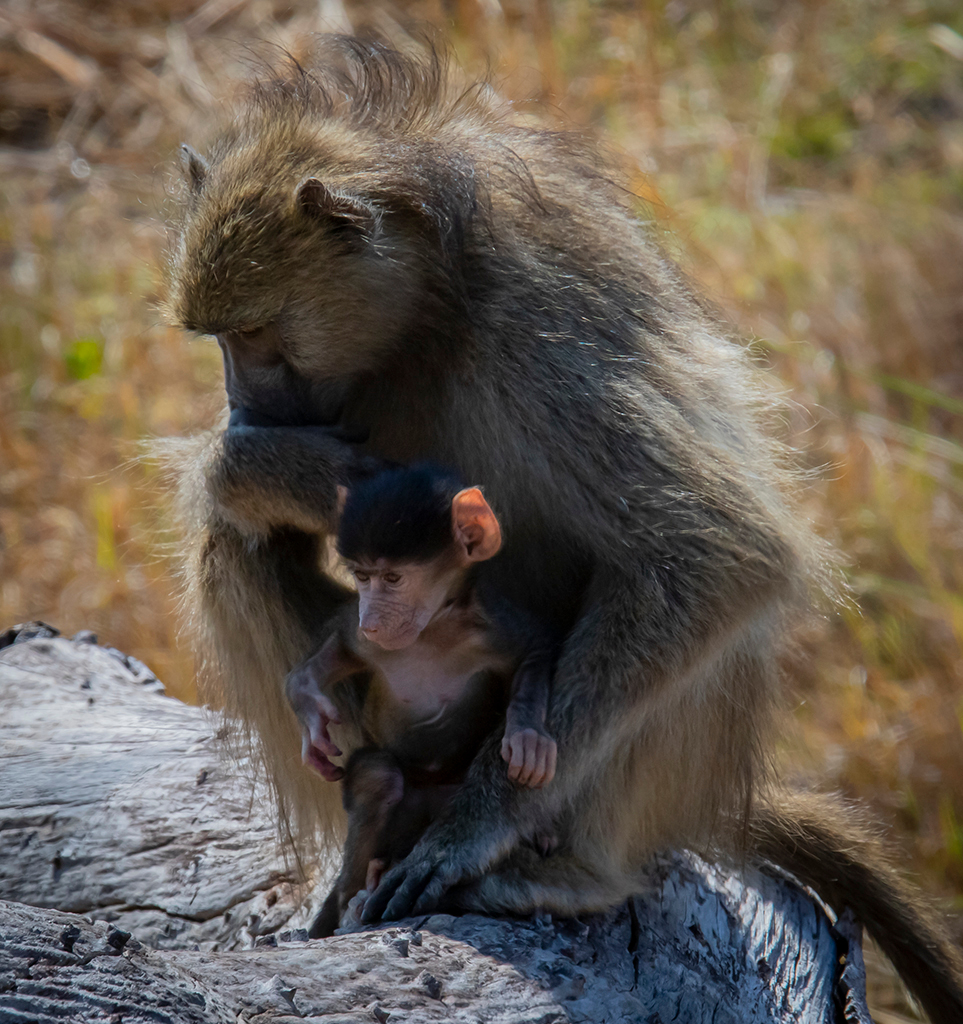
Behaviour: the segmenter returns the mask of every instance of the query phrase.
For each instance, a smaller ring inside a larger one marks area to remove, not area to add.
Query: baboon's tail
[[[961,1024],[963,1020],[963,959],[934,910],[928,906],[921,893],[898,874],[880,842],[852,809],[830,797],[782,792],[758,802],[749,821],[749,845],[752,851],[795,875],[838,911],[849,906],[892,962],[897,971],[934,1024]]]

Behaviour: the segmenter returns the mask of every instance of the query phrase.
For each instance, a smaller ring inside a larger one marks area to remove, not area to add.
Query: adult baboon
[[[319,647],[345,591],[323,571],[323,541],[333,522],[337,488],[374,459],[439,462],[482,484],[507,527],[504,554],[486,565],[494,587],[564,634],[546,728],[558,741],[558,772],[551,786],[533,792],[508,781],[495,729],[447,812],[384,878],[366,906],[366,917],[394,918],[440,905],[494,911],[579,913],[612,905],[638,886],[638,868],[653,850],[671,845],[737,844],[741,834],[825,892],[855,904],[936,1019],[963,1019],[954,954],[937,929],[909,904],[863,834],[769,800],[764,754],[778,685],[776,654],[788,620],[824,576],[822,548],[792,504],[783,453],[766,430],[767,397],[743,349],[705,306],[636,218],[589,143],[576,134],[523,125],[493,103],[486,88],[457,86],[437,56],[409,57],[379,45],[334,37],[306,70],[293,63],[262,80],[203,157],[186,148],[188,192],[173,258],[168,314],[187,330],[215,334],[223,350],[230,423],[183,464],[182,491],[190,518],[190,576],[196,623],[226,707],[256,732],[285,823],[301,837],[330,827],[336,797],[300,763],[299,728],[282,695],[285,674]],[[522,841],[546,828],[561,838],[556,855],[544,861]]]

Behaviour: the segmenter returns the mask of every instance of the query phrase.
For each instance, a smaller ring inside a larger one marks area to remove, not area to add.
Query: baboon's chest
[[[506,710],[511,664],[492,647],[483,631],[464,627],[464,622],[450,630],[437,630],[400,652],[380,652],[373,686],[387,690],[367,704],[373,712],[365,723],[373,741],[392,750],[407,767],[457,775],[466,769],[484,738],[494,729]]]

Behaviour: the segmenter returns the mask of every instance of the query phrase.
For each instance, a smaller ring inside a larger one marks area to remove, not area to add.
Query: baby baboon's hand
[[[508,777],[520,785],[532,788],[540,788],[551,782],[555,774],[557,755],[557,746],[553,738],[541,730],[531,727],[506,732],[501,744],[501,757],[509,763]]]
[[[334,704],[320,689],[313,672],[301,665],[289,674],[286,681],[286,691],[288,700],[300,723],[302,734],[302,762],[314,769],[328,781],[338,781],[344,776],[344,770],[331,762],[330,757],[340,756],[342,752],[333,741],[328,732],[329,723],[340,724],[341,718]]]

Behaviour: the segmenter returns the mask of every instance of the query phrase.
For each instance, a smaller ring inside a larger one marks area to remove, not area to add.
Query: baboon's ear
[[[500,525],[493,511],[477,486],[460,490],[454,497],[452,503],[452,524],[454,537],[461,549],[466,562],[484,561],[494,556],[501,547],[502,541]]]
[[[296,198],[301,209],[310,216],[332,221],[336,224],[353,227],[366,233],[370,232],[375,222],[375,214],[372,208],[357,198],[332,192],[321,180],[315,177],[308,177],[299,184],[296,191]]]
[[[208,173],[209,166],[207,161],[189,145],[181,144],[181,160],[183,168],[187,175],[192,193],[198,193]]]

